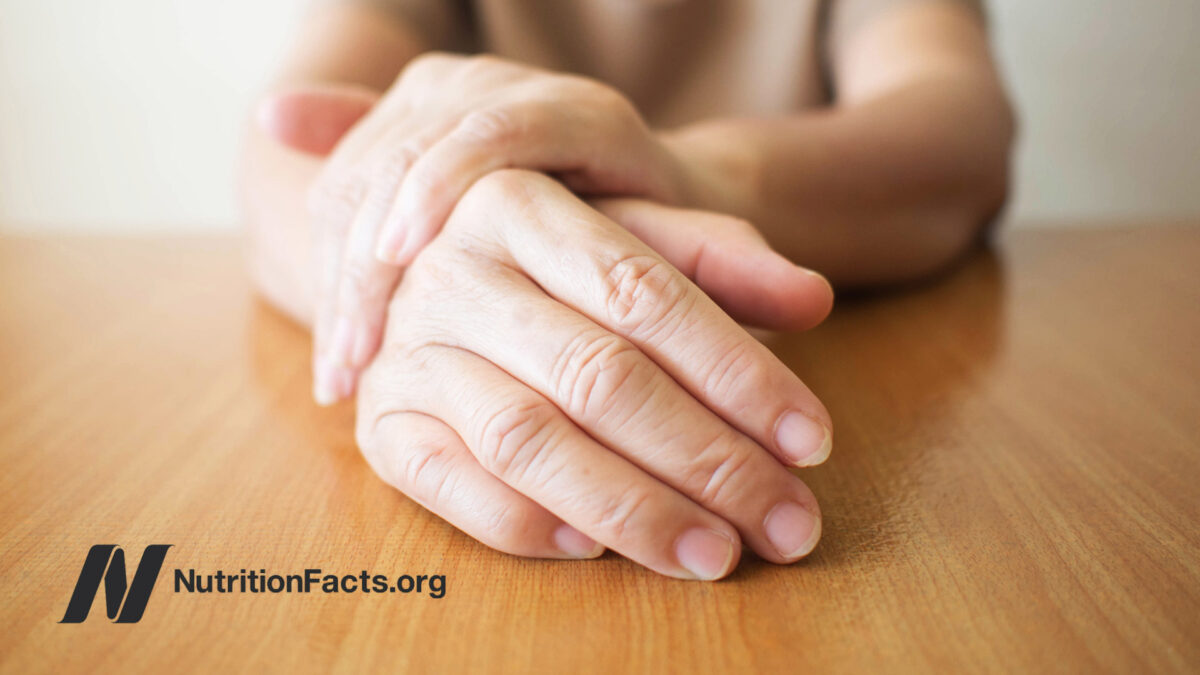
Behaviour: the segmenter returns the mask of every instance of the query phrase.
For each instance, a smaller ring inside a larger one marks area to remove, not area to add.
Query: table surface
[[[1200,659],[1200,227],[1152,227],[1102,230],[1017,230],[937,282],[869,297],[843,298],[827,324],[807,334],[772,338],[768,344],[824,398],[836,421],[837,444],[828,465],[801,473],[821,499],[826,535],[810,560],[783,568],[748,557],[729,579],[714,584],[664,579],[610,553],[597,561],[559,562],[518,560],[477,544],[380,482],[358,455],[352,436],[352,405],[320,410],[310,401],[307,334],[252,297],[235,239],[0,238],[0,588],[0,669],[11,671],[179,667],[347,670],[670,671],[840,672],[1019,671],[1197,672]],[[173,569],[248,570],[446,575],[446,594],[188,594],[174,590]],[[126,550],[129,573],[149,544],[172,544],[140,623],[109,621],[101,591],[85,623],[60,624],[89,546],[116,543]]]

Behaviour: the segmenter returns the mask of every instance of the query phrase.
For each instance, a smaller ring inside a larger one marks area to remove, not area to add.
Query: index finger
[[[753,338],[686,277],[637,238],[583,203],[563,186],[542,174],[513,170],[492,173],[468,193],[469,209],[482,208],[496,228],[505,255],[550,295],[635,344],[703,404],[786,462],[803,467],[823,462],[833,446],[829,413],[809,388],[766,347]]]

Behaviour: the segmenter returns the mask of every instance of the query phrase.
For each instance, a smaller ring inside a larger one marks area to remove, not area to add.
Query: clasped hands
[[[357,393],[357,440],[370,465],[384,480],[479,541],[510,554],[550,558],[594,558],[607,547],[659,573],[679,578],[718,579],[735,568],[744,543],[766,560],[787,564],[811,552],[821,534],[820,514],[814,495],[787,467],[820,464],[832,448],[830,415],[806,385],[737,322],[792,330],[813,327],[829,312],[833,295],[826,280],[773,252],[753,226],[735,217],[687,208],[696,188],[689,167],[658,138],[627,99],[602,83],[487,57],[427,55],[413,61],[383,97],[349,87],[301,87],[274,94],[259,111],[268,133],[293,148],[328,157],[311,193],[317,305],[314,326],[314,394],[324,404]]]

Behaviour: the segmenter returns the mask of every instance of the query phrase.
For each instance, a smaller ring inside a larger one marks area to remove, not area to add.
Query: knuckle
[[[651,493],[642,488],[626,488],[607,498],[596,509],[593,522],[595,531],[605,533],[605,538],[611,540],[620,540],[632,531],[638,529],[639,523],[647,518],[643,515],[652,503]]]
[[[760,230],[749,221],[743,218],[732,216],[725,216],[727,226],[729,230],[747,238],[753,238],[764,242],[765,240]]]
[[[456,137],[467,142],[491,145],[504,145],[518,140],[524,134],[520,117],[514,110],[501,107],[492,107],[472,111],[462,118],[455,131]]]
[[[610,413],[618,401],[632,401],[636,406],[640,397],[630,396],[630,391],[645,386],[647,378],[639,375],[646,372],[641,352],[625,339],[602,330],[583,332],[572,340],[561,353],[552,366],[551,379],[559,400],[571,416],[596,418]]]
[[[513,478],[535,474],[544,451],[553,440],[554,413],[548,404],[537,401],[529,403],[506,406],[486,419],[480,426],[478,434],[479,459],[482,465],[495,475],[508,478]]]
[[[535,540],[533,529],[534,518],[530,508],[509,502],[493,504],[490,512],[482,524],[484,543],[497,550],[516,555],[522,555],[528,552],[530,542]]]
[[[462,61],[463,75],[467,77],[473,77],[487,74],[494,71],[498,68],[504,68],[509,67],[510,63],[501,58],[489,53],[479,53],[467,57]]]
[[[625,123],[643,124],[641,116],[632,100],[616,88],[586,77],[571,75],[561,76],[564,89],[571,92],[573,97],[587,102],[593,112],[602,113],[604,119]]]
[[[432,507],[445,502],[454,490],[456,473],[453,469],[452,450],[443,443],[413,442],[400,453],[397,459],[398,466],[395,473],[400,488],[406,493]]]
[[[392,296],[389,311],[394,311],[391,307],[402,301],[413,309],[408,313],[421,317],[444,317],[448,311],[477,306],[483,296],[491,291],[490,278],[479,257],[444,238],[434,240],[413,262],[402,274],[402,281]]]
[[[635,106],[631,100],[615,88],[600,84],[595,84],[591,89],[591,95],[597,105],[609,113],[618,115],[625,119],[640,119]]]
[[[376,161],[376,174],[381,182],[390,186],[395,186],[399,184],[420,155],[419,149],[408,141],[388,147]],[[390,199],[390,190],[385,198]]]
[[[694,461],[689,463],[689,471],[684,483],[688,486],[687,491],[698,503],[705,505],[727,505],[733,503],[740,496],[738,490],[743,484],[744,471],[754,456],[728,434],[722,433],[705,447]]]
[[[714,398],[735,404],[743,399],[741,392],[769,391],[773,390],[770,384],[771,370],[754,348],[755,343],[741,341],[734,344],[725,346],[714,359],[706,362],[711,364],[702,379],[701,391]],[[742,405],[750,405],[753,401],[745,400]],[[738,414],[743,410],[735,409],[731,413]]]
[[[421,53],[410,61],[400,73],[398,80],[401,84],[412,84],[415,80],[434,77],[457,58],[445,52],[430,51]]]
[[[439,351],[437,345],[418,340],[397,340],[389,339],[379,351],[371,363],[360,375],[356,406],[355,437],[360,448],[366,453],[372,452],[383,440],[382,428],[404,430],[403,415],[410,409],[415,395],[413,384],[427,380],[431,362]]]
[[[471,209],[483,209],[478,213],[493,213],[499,208],[512,208],[523,209],[533,205],[532,188],[538,174],[518,169],[503,169],[491,172],[474,182],[462,199],[463,203]]]
[[[687,308],[681,306],[688,294],[688,289],[682,277],[665,263],[650,255],[633,255],[619,260],[610,267],[604,278],[604,286],[606,309],[612,321],[628,335],[634,336],[638,339],[651,339],[669,327],[685,313]]]
[[[338,297],[339,302],[351,306],[342,311],[351,310],[365,313],[368,307],[384,307],[391,289],[393,278],[387,269],[373,261],[351,260],[342,267],[343,285]]]

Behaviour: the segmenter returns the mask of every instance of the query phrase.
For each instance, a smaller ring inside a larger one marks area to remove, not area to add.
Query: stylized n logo
[[[135,623],[141,618],[162,566],[167,550],[171,545],[148,545],[141,558],[131,584],[127,585],[125,557],[122,549],[114,545],[95,545],[89,550],[65,614],[60,623],[81,623],[86,619],[103,578],[108,617],[118,623]]]

